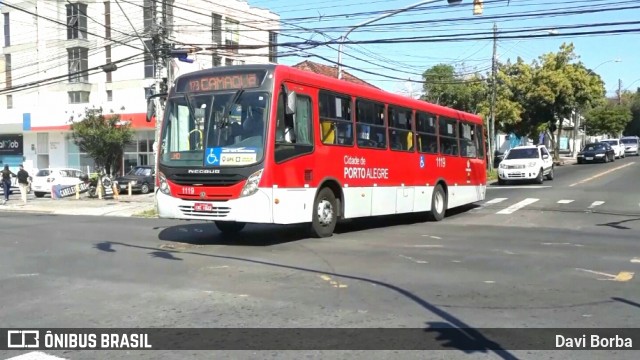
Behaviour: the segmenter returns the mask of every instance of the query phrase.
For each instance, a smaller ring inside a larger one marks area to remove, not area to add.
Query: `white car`
[[[38,171],[32,178],[31,188],[36,197],[42,197],[46,194],[50,194],[53,185],[67,185],[72,186],[82,182],[81,177],[85,174],[82,171],[69,168],[46,168]]]
[[[619,139],[605,139],[607,140],[602,140],[599,142],[604,142],[609,144],[614,150],[615,157],[618,158],[624,158],[625,156],[625,149],[623,145],[620,141]]]
[[[546,147],[542,145],[534,145],[532,146],[518,146],[511,149],[505,154],[504,158],[500,163],[498,171],[498,184],[503,185],[509,181],[518,180],[534,180],[541,185],[545,178],[552,181],[554,177],[554,166],[553,161]]]
[[[639,150],[640,146],[640,138],[636,136],[625,136],[620,139],[621,142],[625,149],[624,152],[625,152],[625,156],[628,155],[632,155],[639,156],[640,154]]]

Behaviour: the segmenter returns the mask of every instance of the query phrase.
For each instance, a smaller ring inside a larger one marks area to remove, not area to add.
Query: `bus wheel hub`
[[[325,200],[321,200],[318,205],[317,213],[319,222],[323,225],[330,225],[333,220],[333,209],[332,205],[329,201]]]

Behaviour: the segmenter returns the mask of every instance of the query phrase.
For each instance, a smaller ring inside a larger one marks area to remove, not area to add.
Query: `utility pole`
[[[574,110],[574,119],[573,123],[574,127],[573,132],[572,156],[574,158],[577,154],[577,147],[576,143],[577,139],[580,116],[577,108],[575,109]]]
[[[619,79],[618,84],[618,104],[621,105],[622,103],[622,81],[623,80]]]
[[[496,146],[495,123],[495,110],[496,102],[497,82],[496,78],[497,68],[497,32],[498,30],[497,25],[494,21],[493,32],[493,44],[492,67],[492,82],[490,109],[490,120],[488,132],[488,137],[489,159],[489,168],[493,169],[494,154]]]
[[[167,1],[154,1],[155,7],[153,10],[154,14],[153,18],[152,39],[152,48],[154,57],[155,75],[154,94],[167,93],[169,84],[171,84],[169,77],[170,73],[170,52],[169,45],[166,41],[169,30],[167,24]],[[154,156],[160,151],[161,145],[160,135],[164,113],[164,100],[160,97],[154,98],[155,117],[156,121],[155,130]],[[156,175],[158,171],[158,162],[156,157],[155,165]]]

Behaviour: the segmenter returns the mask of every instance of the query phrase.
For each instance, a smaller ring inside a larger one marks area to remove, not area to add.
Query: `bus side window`
[[[417,138],[417,148],[420,153],[438,154],[438,138],[436,132],[436,115],[420,112],[416,112],[415,118]]]
[[[484,159],[485,156],[484,151],[485,153],[484,134],[484,129],[482,125],[476,125],[475,138],[477,145],[477,152],[478,158]]]
[[[276,121],[275,158],[276,162],[280,162],[313,152],[312,111],[312,101],[308,96],[297,94],[296,103],[296,113],[292,115],[286,115],[284,109],[284,103],[286,99],[284,92],[280,92],[278,99]]]
[[[458,156],[459,152],[458,145],[458,133],[457,124],[456,120],[440,116],[439,121],[439,130],[440,148],[440,152],[445,155]]]
[[[392,150],[401,151],[414,151],[412,125],[412,110],[400,108],[393,106],[388,106],[389,122],[389,136],[390,146]]]
[[[469,157],[473,158],[477,157],[476,146],[477,142],[475,138],[475,127],[471,124],[460,121],[459,123],[460,145],[460,155],[464,157]]]
[[[356,101],[357,116],[356,121],[357,142],[359,147],[386,149],[387,145],[387,136],[384,118],[385,118],[385,106],[382,104],[360,99]]]
[[[334,94],[324,91],[320,91],[318,99],[319,99],[320,129],[321,143],[328,145],[340,145],[353,146],[353,130],[351,112],[351,99],[347,96]]]

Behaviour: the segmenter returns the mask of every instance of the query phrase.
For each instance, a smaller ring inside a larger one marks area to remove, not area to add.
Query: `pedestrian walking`
[[[4,199],[2,204],[6,204],[6,203],[9,199],[9,194],[11,186],[11,176],[15,176],[16,175],[12,172],[11,172],[8,166],[9,165],[5,165],[3,170],[0,172],[2,175],[2,186],[4,194]]]
[[[17,178],[21,195],[22,202],[26,205],[27,201],[27,196],[30,177],[28,172],[25,170],[23,165],[20,165],[19,170],[17,174]]]

